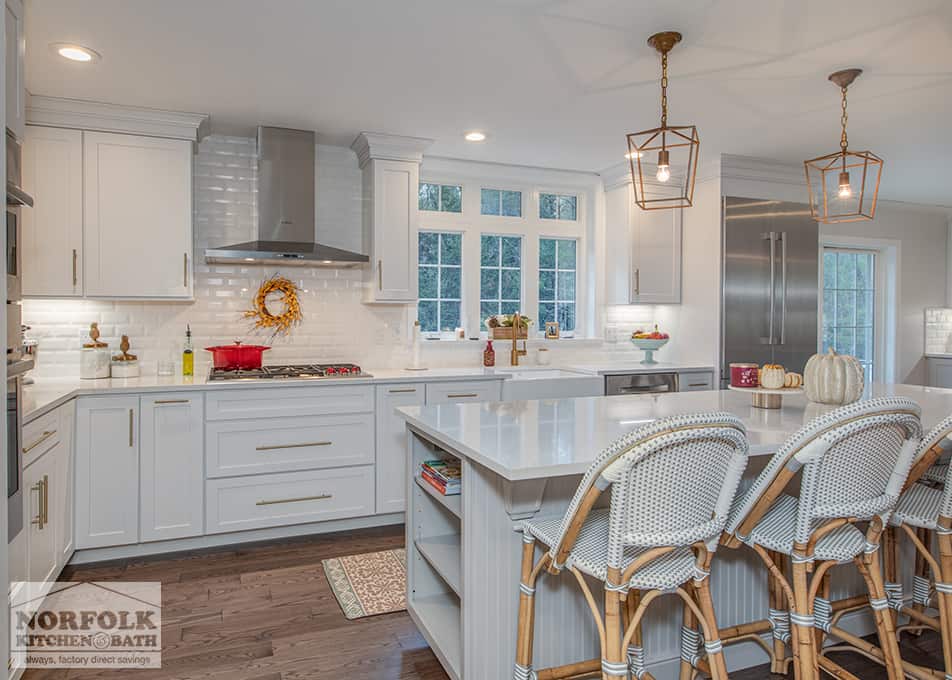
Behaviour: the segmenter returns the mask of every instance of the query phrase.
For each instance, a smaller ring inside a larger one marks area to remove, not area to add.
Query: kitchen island
[[[408,611],[450,676],[470,680],[497,680],[511,676],[515,650],[522,521],[534,517],[562,516],[581,477],[599,451],[623,434],[662,417],[704,411],[727,411],[741,418],[748,430],[751,459],[744,477],[746,485],[763,468],[772,453],[803,424],[834,407],[809,403],[801,396],[786,397],[781,410],[754,409],[748,395],[724,390],[644,396],[617,396],[399,408],[408,428],[408,504],[407,525]],[[599,648],[594,621],[573,579],[543,575],[537,586],[534,667],[542,668],[595,658]],[[766,573],[748,550],[721,550],[713,565],[712,592],[721,628],[764,618],[768,609]],[[681,602],[666,597],[653,605],[644,623],[644,640],[649,668],[658,680],[677,677]],[[924,428],[930,428],[952,412],[952,391],[918,386],[874,384],[867,389],[866,397],[902,395],[920,403]],[[462,493],[457,496],[441,496],[417,476],[421,462],[438,457],[459,459],[462,471]],[[765,663],[767,658],[752,642],[727,647],[728,667],[734,669]],[[864,591],[859,575],[849,568],[833,572],[833,598],[845,597]],[[864,635],[874,630],[864,611],[842,619],[842,627]]]

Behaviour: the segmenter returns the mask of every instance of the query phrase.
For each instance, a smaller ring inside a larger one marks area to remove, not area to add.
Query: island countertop
[[[739,417],[747,427],[751,456],[771,455],[792,434],[810,420],[836,407],[808,402],[801,394],[784,397],[783,408],[775,410],[753,408],[750,395],[731,391],[703,391],[660,394],[504,402],[493,402],[398,408],[407,423],[436,442],[511,481],[546,478],[584,473],[598,452],[621,435],[660,418],[696,412],[725,411]],[[952,413],[952,390],[909,385],[877,383],[869,386],[864,397],[905,396],[921,405],[923,428],[930,428]]]

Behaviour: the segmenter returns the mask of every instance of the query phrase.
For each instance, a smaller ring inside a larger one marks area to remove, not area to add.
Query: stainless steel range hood
[[[369,262],[368,256],[321,244],[315,242],[315,132],[262,126],[257,130],[258,176],[258,240],[214,248],[205,249],[205,258],[208,263],[246,263],[338,267],[354,267]]]

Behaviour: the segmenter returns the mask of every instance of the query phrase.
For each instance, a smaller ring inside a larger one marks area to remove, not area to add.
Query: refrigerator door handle
[[[762,238],[769,241],[769,269],[770,273],[769,278],[769,307],[768,336],[767,345],[775,345],[774,333],[775,323],[776,274],[776,232],[768,232],[763,234]]]
[[[781,303],[779,345],[785,345],[785,332],[787,304],[787,232],[780,232],[781,252]]]

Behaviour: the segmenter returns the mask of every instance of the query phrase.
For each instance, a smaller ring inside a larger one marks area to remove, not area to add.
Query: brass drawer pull
[[[389,389],[388,392],[392,394],[399,393],[414,393],[417,391],[416,388],[404,388],[400,389]]]
[[[168,400],[155,400],[154,404],[158,405],[177,404],[188,403],[191,401],[188,399],[172,399]]]
[[[689,383],[688,387],[704,387],[709,386],[709,383],[705,382],[701,383]]]
[[[23,448],[22,451],[24,454],[28,453],[32,450],[57,433],[57,430],[50,431],[44,431],[40,437],[36,441],[29,445]]]
[[[278,445],[268,445],[255,447],[257,451],[268,451],[284,449],[302,448],[320,446],[328,446],[332,445],[333,441],[321,441],[319,442],[302,443]]]
[[[463,393],[459,394],[448,394],[446,398],[474,398],[480,395],[477,393]]]
[[[334,496],[331,494],[322,494],[320,495],[285,499],[267,500],[260,500],[256,502],[256,506],[264,506],[278,504],[301,502],[308,501],[329,499]]]

